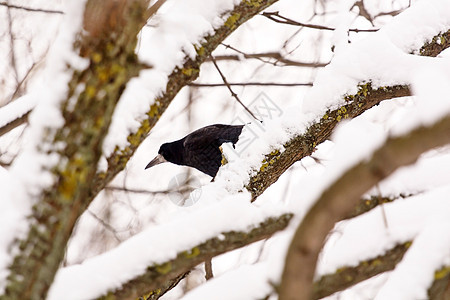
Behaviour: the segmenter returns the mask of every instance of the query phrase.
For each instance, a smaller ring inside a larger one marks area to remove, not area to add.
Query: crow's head
[[[179,142],[181,141],[174,141],[176,142],[166,143],[162,144],[158,152],[158,155],[147,165],[145,169],[147,169],[156,165],[161,164],[159,163],[169,162],[180,165],[183,164],[183,148],[182,143]]]

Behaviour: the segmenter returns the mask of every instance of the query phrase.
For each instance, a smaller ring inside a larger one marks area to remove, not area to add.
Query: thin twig
[[[300,62],[287,59],[279,52],[271,52],[261,53],[249,54],[237,49],[232,46],[227,44],[220,43],[225,47],[234,51],[240,54],[247,59],[256,59],[262,61],[262,62],[271,64],[275,66],[279,65],[278,62],[282,63],[284,67],[285,66],[313,67],[313,68],[326,66],[328,63],[316,63]],[[219,60],[241,60],[241,57],[237,55],[223,55],[221,56],[215,56],[216,61]],[[277,60],[274,62],[269,61],[262,58],[271,58]]]
[[[209,258],[205,260],[205,279],[208,280],[214,277],[213,275],[212,266],[212,258]]]
[[[166,1],[167,0],[159,0],[155,3],[147,10],[146,15],[146,19],[148,19],[155,14],[159,9]]]
[[[286,83],[266,82],[243,82],[241,83],[227,83],[231,86],[281,86],[285,87],[296,86],[311,86],[314,84],[310,83]],[[224,83],[192,83],[188,85],[194,87],[222,87],[227,85]]]
[[[87,210],[88,213],[95,219],[107,230],[111,232],[113,236],[118,242],[122,242],[122,241],[118,236],[116,231],[113,226],[112,226],[106,222],[98,216],[93,212],[91,210]]]
[[[12,18],[11,13],[9,7],[7,10],[7,20],[9,33],[10,43],[10,64],[12,68],[15,81],[17,86],[19,83],[18,76],[18,72],[16,63],[15,50],[15,36],[13,30]]]
[[[1,136],[7,133],[21,125],[27,123],[28,121],[28,117],[31,111],[31,110],[21,116],[15,119],[1,127],[0,128],[0,136]]]
[[[239,98],[235,92],[233,91],[226,78],[221,71],[218,66],[213,56],[211,54],[211,60],[222,78],[222,79],[227,87],[231,93],[231,94],[252,117],[256,120],[260,122],[261,122],[243,103]]]
[[[0,2],[0,6],[4,6],[9,8],[23,10],[33,12],[51,13],[54,14],[64,14],[64,12],[62,11],[54,10],[42,9],[38,9],[20,6],[15,5],[4,2]]]
[[[262,15],[273,21],[274,21],[278,23],[296,26],[300,26],[314,29],[335,31],[335,28],[325,26],[321,25],[310,24],[298,22],[280,15],[279,14],[278,12],[263,12]],[[354,28],[356,29],[348,29],[348,31],[357,32],[375,32],[379,30],[377,29],[358,29]]]
[[[105,187],[105,190],[121,191],[123,192],[141,194],[166,194],[170,192],[169,190],[152,191],[140,189],[130,189],[123,187],[112,186],[109,186]]]

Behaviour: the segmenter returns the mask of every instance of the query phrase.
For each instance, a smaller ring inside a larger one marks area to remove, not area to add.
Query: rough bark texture
[[[423,152],[450,143],[450,115],[428,127],[420,127],[403,136],[388,139],[383,146],[374,152],[370,160],[359,163],[344,174],[324,192],[302,221],[295,234],[287,254],[280,291],[280,300],[295,299],[310,299],[312,295],[312,285],[317,259],[327,235],[336,222],[346,217],[352,210],[363,194],[377,183],[391,174],[399,167],[414,163]]]
[[[20,243],[20,252],[15,258],[11,267],[4,298],[9,299],[45,299],[47,292],[64,255],[67,242],[71,234],[76,221],[89,203],[86,199],[90,193],[98,162],[102,152],[101,147],[109,126],[114,108],[129,79],[137,75],[143,66],[138,63],[134,50],[137,40],[136,35],[145,23],[144,14],[148,5],[147,1],[108,1],[92,0],[87,2],[84,23],[86,34],[80,37],[73,47],[79,51],[81,57],[89,59],[89,67],[82,71],[66,70],[72,73],[68,94],[62,105],[62,113],[65,124],[57,130],[49,129],[48,142],[52,147],[52,151],[60,157],[58,164],[52,169],[46,171],[52,173],[56,180],[52,187],[44,191],[33,208],[31,219],[31,227],[25,240]],[[77,93],[77,89],[81,84],[85,85],[84,90]],[[77,101],[70,105],[71,98]]]
[[[261,168],[256,175],[251,178],[247,188],[252,194],[253,201],[260,195],[284,173],[291,165],[305,157],[311,155],[315,150],[316,146],[329,138],[332,131],[339,122],[343,119],[356,117],[382,101],[411,95],[409,87],[405,86],[396,86],[373,89],[370,83],[359,85],[359,91],[354,95],[344,96],[349,103],[334,111],[328,112],[317,122],[310,127],[304,134],[296,136],[284,145],[285,151],[282,153],[268,154],[263,162]],[[420,49],[420,55],[425,56],[436,56],[441,52],[450,46],[450,30],[434,37]]]
[[[213,238],[189,250],[178,254],[177,257],[164,263],[148,267],[146,273],[122,285],[120,289],[109,293],[100,299],[110,300],[113,299],[135,299],[140,296],[156,290],[162,285],[166,284],[168,280],[170,280],[190,270],[207,259],[269,237],[275,233],[286,228],[293,214],[284,214],[277,218],[269,218],[258,226],[247,232],[231,232],[223,233],[223,238]]]
[[[352,118],[361,114],[365,111],[385,100],[401,97],[410,96],[411,94],[408,86],[396,86],[373,89],[370,83],[359,86],[359,91],[354,95],[346,96],[347,104],[333,111],[327,112],[322,118],[307,129],[306,133],[295,137],[284,145],[285,150],[281,153],[269,154],[263,162],[261,168],[257,174],[251,178],[247,188],[252,194],[253,201],[266,190],[271,185],[278,180],[281,175],[294,163],[311,154],[315,151],[317,145],[323,142],[329,138],[333,130],[341,120]]]
[[[354,267],[344,267],[337,270],[334,274],[324,275],[318,281],[314,282],[312,294],[312,299],[318,299],[326,297],[335,293],[346,289],[358,283],[384,272],[393,270],[398,262],[402,259],[407,250],[411,244],[411,242],[406,242],[395,247],[389,250],[384,254],[376,257],[372,259],[360,262],[358,266]]]
[[[434,300],[446,300],[450,299],[450,266],[445,266],[439,270],[435,272],[435,279],[432,285],[429,289],[428,291],[429,299]]]

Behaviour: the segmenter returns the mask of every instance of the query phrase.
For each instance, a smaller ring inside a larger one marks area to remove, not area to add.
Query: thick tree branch
[[[20,244],[20,251],[15,257],[8,277],[5,296],[10,299],[44,299],[63,258],[68,240],[78,218],[88,205],[88,196],[93,184],[93,180],[102,150],[102,142],[107,132],[115,106],[128,81],[144,68],[138,61],[134,51],[138,33],[146,21],[144,14],[149,6],[147,0],[128,2],[124,0],[113,1],[89,0],[86,5],[84,20],[84,35],[79,37],[74,46],[79,55],[89,61],[89,66],[83,70],[74,70],[69,68],[67,72],[72,74],[67,95],[62,101],[61,107],[64,124],[58,128],[48,128],[47,140],[42,142],[48,143],[51,150],[44,150],[52,153],[59,158],[57,164],[49,171],[55,179],[53,186],[43,191],[33,208],[28,235]],[[84,90],[79,91],[79,86],[84,86]]]
[[[303,219],[295,234],[287,254],[285,267],[282,278],[280,293],[280,300],[293,299],[310,299],[312,294],[312,284],[318,256],[326,237],[336,222],[346,217],[352,210],[363,194],[377,183],[391,174],[399,167],[414,163],[423,152],[450,143],[450,116],[446,116],[431,126],[418,128],[405,135],[388,139],[382,147],[375,151],[370,159],[360,163],[350,169],[345,173],[325,191]]]
[[[385,100],[411,95],[409,88],[405,86],[396,86],[373,89],[370,83],[359,86],[359,91],[354,95],[346,96],[347,104],[333,111],[329,111],[322,117],[320,121],[310,126],[304,134],[296,136],[284,145],[285,151],[279,153],[266,155],[261,168],[257,174],[251,178],[247,188],[252,194],[253,201],[267,189],[271,185],[294,163],[311,154],[315,151],[317,145],[323,142],[329,138],[333,130],[341,120],[346,119],[353,118],[361,114],[365,111]]]
[[[213,238],[191,249],[178,254],[177,257],[164,263],[148,267],[144,274],[122,285],[120,289],[110,292],[100,299],[110,300],[119,299],[135,299],[142,295],[146,294],[157,289],[168,281],[187,272],[197,265],[204,262],[206,260],[224,253],[250,244],[263,239],[270,237],[275,233],[286,228],[292,218],[292,214],[284,214],[279,217],[268,219],[254,228],[246,232],[236,232],[234,231],[223,233],[221,238]]]
[[[320,121],[310,126],[304,134],[296,136],[284,145],[285,151],[281,153],[272,154],[267,154],[258,173],[250,179],[250,183],[246,187],[252,194],[253,201],[260,195],[284,173],[292,164],[313,153],[317,145],[328,139],[333,130],[340,120],[347,118],[352,118],[358,116],[367,110],[385,100],[401,97],[410,96],[411,94],[408,86],[400,86],[382,87],[374,90],[369,82],[358,86],[359,91],[354,95],[344,96],[348,103],[336,110],[328,112],[322,117]],[[423,46],[420,50],[421,56],[436,56],[442,51],[450,47],[450,30],[437,36],[433,37],[432,41]]]

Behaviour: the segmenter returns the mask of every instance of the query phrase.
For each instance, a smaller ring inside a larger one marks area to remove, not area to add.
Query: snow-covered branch
[[[329,110],[317,121],[307,128],[303,134],[297,135],[284,144],[284,151],[267,154],[262,162],[262,166],[256,175],[252,176],[249,183],[246,187],[252,194],[253,201],[260,195],[282,175],[291,165],[314,152],[317,146],[329,138],[334,128],[338,125],[341,120],[350,119],[359,116],[365,111],[377,105],[385,100],[393,99],[401,97],[411,96],[411,92],[408,85],[399,85],[373,88],[369,78],[367,78],[368,82],[359,84],[357,93],[350,95],[343,95],[342,97],[347,103],[334,110]],[[435,57],[444,50],[450,47],[450,30],[430,38],[431,41],[427,43],[420,48],[420,55]]]
[[[54,62],[60,66],[52,76],[60,77],[60,81],[56,82],[56,93],[47,95],[48,106],[33,112],[35,140],[28,152],[22,153],[13,167],[18,168],[29,161],[27,155],[38,154],[41,160],[35,161],[38,172],[44,171],[47,180],[45,184],[27,186],[33,207],[27,237],[23,240],[11,266],[5,293],[10,298],[44,299],[64,255],[67,242],[78,218],[88,205],[87,201],[102,151],[102,142],[108,130],[114,109],[128,81],[146,67],[139,63],[134,52],[138,33],[147,19],[146,13],[148,1],[101,1],[91,0],[86,3],[86,8],[82,17],[84,3],[80,3],[67,18],[66,30],[70,30],[71,34],[61,33],[59,43],[61,54]],[[37,117],[52,119],[51,116],[60,121],[52,124],[43,122],[38,125]],[[82,20],[85,33],[79,34]],[[64,39],[71,39],[71,43]]]
[[[420,127],[404,135],[390,138],[379,149],[374,152],[368,161],[363,161],[348,170],[325,191],[303,219],[295,234],[287,255],[280,291],[280,299],[309,299],[312,294],[312,284],[318,255],[322,248],[323,242],[335,223],[343,219],[353,208],[362,195],[377,183],[391,174],[399,167],[414,163],[423,152],[450,143],[450,116],[447,115],[432,125]]]
[[[258,1],[257,5],[250,1],[242,1],[236,5],[232,9],[222,13],[222,18],[226,18],[223,24],[216,29],[212,33],[208,34],[200,39],[199,45],[195,46],[196,51],[195,58],[188,54],[185,58],[182,67],[175,66],[170,74],[166,85],[161,94],[155,98],[153,102],[145,113],[145,118],[137,129],[133,131],[128,135],[126,145],[122,147],[116,146],[113,152],[107,156],[108,165],[106,172],[101,172],[97,175],[95,187],[92,194],[95,195],[103,189],[118,173],[124,169],[126,164],[160,118],[179,91],[193,81],[199,76],[200,65],[208,59],[210,55],[219,44],[242,24],[275,2],[277,0],[265,0],[263,1]]]
[[[249,183],[246,187],[252,194],[253,201],[267,189],[271,185],[276,182],[279,178],[291,165],[305,157],[311,155],[315,150],[317,145],[321,144],[329,138],[333,130],[339,123],[342,120],[354,118],[382,101],[411,95],[409,88],[406,86],[399,86],[385,87],[376,89],[372,88],[371,84],[369,83],[358,86],[358,92],[353,95],[345,96],[348,103],[334,110],[327,112],[320,120],[309,127],[304,134],[298,135],[293,138],[284,144],[285,151],[267,154],[258,173],[251,178]]]
[[[365,260],[361,262],[355,267],[345,267],[339,268],[335,273],[324,275],[314,282],[312,289],[312,299],[320,299],[345,289],[365,280],[382,273],[394,269],[397,264],[402,258],[411,244],[411,241],[397,245],[383,254],[371,259]]]

